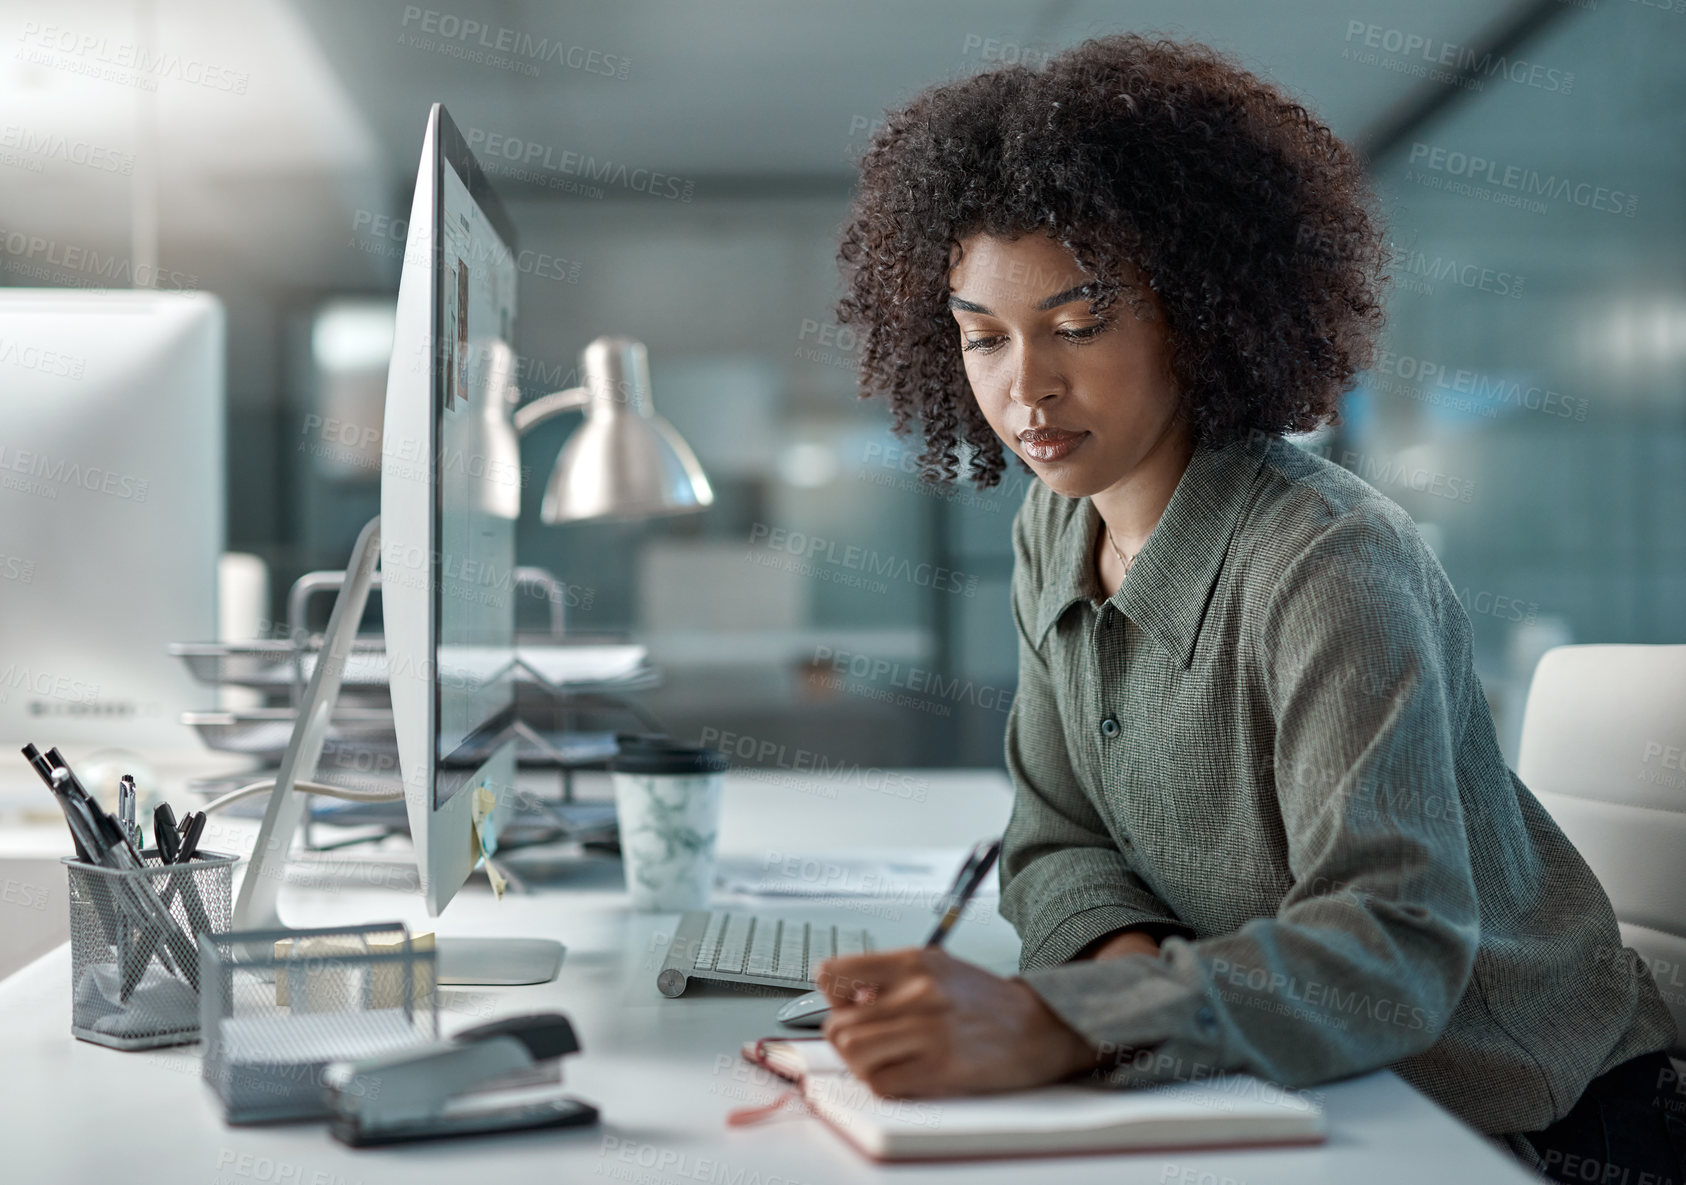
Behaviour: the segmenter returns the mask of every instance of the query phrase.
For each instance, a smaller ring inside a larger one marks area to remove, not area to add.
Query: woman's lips
[[[1080,445],[1089,433],[1053,428],[1025,429],[1018,437],[1025,453],[1033,459],[1042,462],[1056,462],[1065,458]]]

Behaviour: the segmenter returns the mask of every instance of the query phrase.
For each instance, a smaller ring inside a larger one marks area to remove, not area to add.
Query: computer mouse
[[[820,1028],[829,1015],[829,1004],[823,992],[814,991],[791,1000],[781,1007],[776,1015],[776,1020],[787,1027],[800,1028]]]

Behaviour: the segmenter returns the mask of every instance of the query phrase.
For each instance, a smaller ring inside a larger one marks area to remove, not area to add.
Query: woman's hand
[[[829,960],[820,967],[817,982],[833,1007],[823,1030],[853,1074],[880,1096],[920,1097],[1005,1091],[1055,1082],[1096,1063],[1098,1052],[1059,1019],[1022,980],[1002,978],[934,948],[916,948]]]

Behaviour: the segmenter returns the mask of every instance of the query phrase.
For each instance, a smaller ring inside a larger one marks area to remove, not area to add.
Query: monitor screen
[[[510,398],[515,380],[511,336],[515,318],[516,276],[513,236],[503,211],[453,124],[442,118],[437,214],[432,386],[436,421],[435,479],[438,553],[435,585],[436,809],[458,792],[509,734],[514,718],[513,654],[515,609],[515,526],[519,511],[520,473]]]

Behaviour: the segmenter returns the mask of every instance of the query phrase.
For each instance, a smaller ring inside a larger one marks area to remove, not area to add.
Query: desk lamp
[[[522,436],[541,423],[569,411],[582,410],[585,420],[562,447],[547,484],[541,509],[542,522],[551,525],[594,519],[632,519],[697,512],[713,503],[713,491],[690,446],[652,409],[646,347],[628,337],[602,336],[589,343],[580,356],[583,385],[542,396],[517,410],[512,422]]]

